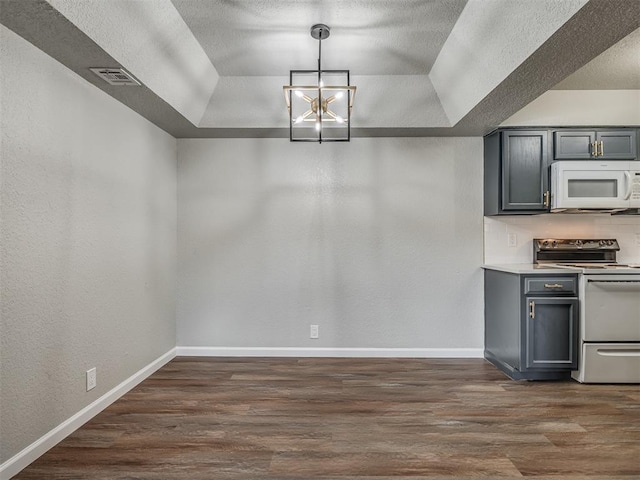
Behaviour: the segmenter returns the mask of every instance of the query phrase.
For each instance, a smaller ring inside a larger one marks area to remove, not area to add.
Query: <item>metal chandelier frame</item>
[[[323,24],[316,24],[311,27],[310,33],[313,38],[318,40],[318,70],[290,70],[290,85],[282,87],[284,94],[289,115],[290,141],[303,141],[307,142],[350,141],[351,114],[356,91],[356,87],[350,85],[350,70],[322,70],[321,62],[322,40],[328,38],[330,34],[330,28]],[[346,137],[335,138],[323,137],[323,125],[327,122],[337,124],[344,124],[346,129]],[[301,138],[294,138],[295,125],[306,123],[314,122],[317,135],[313,137]],[[292,101],[293,93],[309,104],[306,111],[294,119]],[[339,74],[345,76],[347,85],[333,85],[323,86],[323,74],[332,75]],[[317,85],[294,85],[294,75],[308,75],[317,73]],[[346,119],[331,110],[330,105],[342,98],[346,93]],[[313,98],[306,93],[312,91],[317,91],[317,97]],[[323,97],[323,92],[336,92],[327,98]]]

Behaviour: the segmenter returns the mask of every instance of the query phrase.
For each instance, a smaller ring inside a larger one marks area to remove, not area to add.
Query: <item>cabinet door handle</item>
[[[603,156],[604,154],[604,142],[602,141],[599,142],[600,145],[600,149],[599,156]]]
[[[529,314],[531,319],[535,318],[535,305],[534,301],[530,301],[529,305],[530,309]]]
[[[548,208],[550,205],[550,191],[545,191],[543,196],[544,200],[543,199],[544,207]]]
[[[595,141],[590,144],[591,148],[591,155],[594,156],[598,156],[598,143],[599,142]]]
[[[546,288],[553,289],[561,289],[565,287],[561,284],[555,283],[557,284],[544,284],[545,289]]]

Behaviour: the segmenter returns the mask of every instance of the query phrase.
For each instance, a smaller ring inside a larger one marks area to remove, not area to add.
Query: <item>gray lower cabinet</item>
[[[575,347],[577,311],[578,303],[577,298],[561,298],[525,297],[527,308],[525,333],[526,337],[526,354],[525,367],[531,369],[539,368],[552,369],[577,369],[576,357],[577,351]]]
[[[568,379],[572,370],[577,369],[578,325],[577,275],[525,275],[489,270],[485,270],[485,358],[491,362],[513,379],[539,380]]]
[[[600,129],[596,130],[584,129],[561,129],[553,132],[553,160],[561,160],[607,159],[612,160],[637,160],[637,147],[636,143],[637,131],[632,128],[621,128],[619,129]]]

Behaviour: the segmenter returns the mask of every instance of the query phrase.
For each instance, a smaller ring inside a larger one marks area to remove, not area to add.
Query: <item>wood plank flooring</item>
[[[502,478],[623,479],[640,478],[640,388],[636,385],[582,385],[575,382],[513,382],[482,359],[396,359],[176,358],[20,473],[15,479],[190,479],[386,479]]]

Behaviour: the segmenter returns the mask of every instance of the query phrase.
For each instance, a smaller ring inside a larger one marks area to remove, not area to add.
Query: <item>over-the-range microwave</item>
[[[614,211],[640,208],[640,161],[559,161],[551,164],[551,211],[556,213],[563,212]]]

